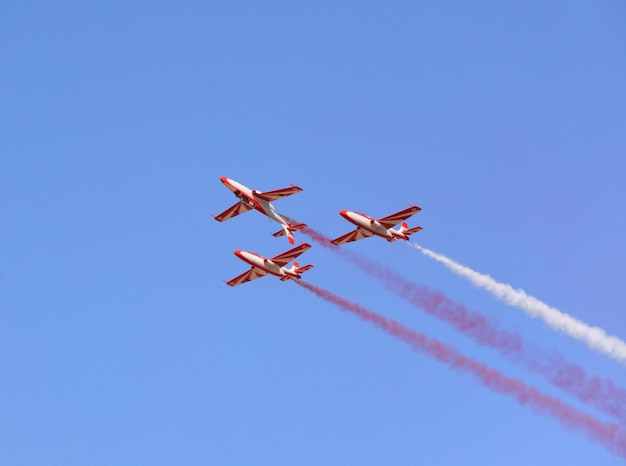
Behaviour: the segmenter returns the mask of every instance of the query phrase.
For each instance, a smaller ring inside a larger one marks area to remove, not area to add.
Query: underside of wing
[[[256,279],[264,276],[266,273],[265,271],[253,267],[249,270],[234,278],[227,282],[226,283],[230,286],[236,286]]]
[[[391,228],[400,223],[404,221],[421,210],[421,208],[417,206],[411,206],[411,207],[391,215],[378,219],[378,222],[387,228]]]
[[[331,241],[334,244],[338,246],[347,243],[356,241],[365,238],[369,237],[373,235],[372,233],[366,230],[360,229],[362,228],[358,228],[350,232]]]
[[[249,205],[243,202],[239,202],[232,206],[220,214],[214,217],[217,221],[222,222],[246,212],[253,208]]]
[[[254,191],[256,196],[261,199],[269,202],[286,197],[299,192],[303,190],[303,189],[297,186],[292,185],[291,187],[270,191],[262,192]]]
[[[304,243],[292,249],[276,256],[271,259],[272,262],[281,267],[285,266],[285,265],[296,258],[312,246],[306,243]]]

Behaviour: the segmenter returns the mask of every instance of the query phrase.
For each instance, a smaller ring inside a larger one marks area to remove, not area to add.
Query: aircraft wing
[[[360,229],[362,228],[358,228],[350,232],[331,241],[334,244],[338,246],[347,243],[356,241],[365,238],[369,237],[374,234],[366,230]]]
[[[231,286],[236,286],[244,283],[250,281],[257,279],[266,275],[266,272],[260,269],[252,267],[251,269],[243,273],[227,282],[225,283]]]
[[[296,258],[311,247],[311,244],[304,243],[292,249],[276,256],[271,259],[270,260],[277,265],[281,267],[285,266],[285,265]]]
[[[217,221],[222,222],[246,212],[252,209],[251,206],[243,202],[239,202],[232,206],[220,214],[214,217]]]
[[[404,221],[413,215],[421,211],[421,208],[417,206],[411,206],[411,207],[391,215],[378,219],[379,223],[387,228],[391,228],[400,223]]]
[[[302,191],[303,189],[297,186],[293,185],[291,187],[270,191],[264,192],[254,191],[255,196],[256,196],[263,200],[270,202]]]

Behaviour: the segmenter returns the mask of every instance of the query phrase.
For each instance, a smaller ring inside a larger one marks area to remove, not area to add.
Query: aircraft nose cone
[[[229,183],[228,182],[228,179],[226,177],[222,176],[221,175],[220,180],[221,182],[225,184]]]
[[[347,219],[348,217],[348,211],[346,210],[340,210],[340,212],[339,212],[341,216]]]
[[[237,257],[242,258],[242,251],[240,250],[235,250],[234,253]]]

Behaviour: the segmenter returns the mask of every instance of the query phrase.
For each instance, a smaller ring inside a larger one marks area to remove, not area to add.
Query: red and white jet
[[[423,229],[420,226],[409,229],[405,221],[407,219],[421,210],[421,208],[413,205],[404,210],[377,220],[358,212],[354,212],[341,209],[340,213],[344,218],[357,226],[357,229],[335,239],[330,242],[336,245],[340,245],[376,235],[384,238],[391,242],[399,239],[408,240],[410,235]],[[397,230],[393,228],[396,225],[402,221],[401,227]]]
[[[222,222],[239,215],[252,209],[257,210],[271,219],[282,225],[282,229],[272,235],[276,237],[286,235],[290,243],[294,244],[293,232],[307,226],[302,223],[292,225],[275,211],[274,207],[270,202],[296,193],[303,190],[299,187],[291,184],[291,187],[271,191],[263,192],[252,190],[241,184],[231,179],[224,177],[220,177],[220,181],[235,194],[239,202],[218,215],[213,217],[218,221]]]
[[[299,246],[269,259],[252,252],[248,252],[239,250],[233,251],[239,258],[251,265],[251,269],[225,283],[231,286],[236,286],[249,281],[259,278],[268,274],[277,276],[281,281],[285,281],[289,279],[300,279],[302,273],[312,268],[311,264],[301,267],[296,261],[290,269],[285,266],[311,247],[308,243],[304,243]]]

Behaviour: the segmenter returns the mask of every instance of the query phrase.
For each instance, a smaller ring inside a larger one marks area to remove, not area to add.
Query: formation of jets
[[[251,189],[229,178],[220,177],[220,181],[238,198],[238,202],[213,218],[222,222],[254,209],[280,224],[282,229],[272,235],[276,237],[286,235],[291,245],[295,243],[293,233],[306,227],[304,223],[292,223],[288,217],[279,215],[271,202],[302,191],[300,187],[293,185],[287,188],[263,192]],[[355,229],[329,242],[337,246],[372,236],[379,236],[391,242],[401,239],[408,240],[410,235],[423,229],[420,226],[409,228],[405,220],[420,211],[420,207],[412,205],[406,209],[379,219],[375,219],[359,212],[340,210],[340,215],[357,227]],[[282,281],[300,279],[302,273],[312,268],[311,264],[300,267],[295,259],[307,250],[311,248],[310,244],[305,243],[269,259],[256,253],[236,250],[235,255],[251,266],[249,270],[226,282],[229,286],[236,286],[267,275],[274,275]],[[295,261],[291,267],[286,267],[290,261]],[[399,223],[401,228],[394,229]]]

